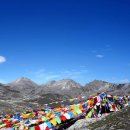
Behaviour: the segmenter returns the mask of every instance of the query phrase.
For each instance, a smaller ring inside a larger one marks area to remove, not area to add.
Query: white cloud
[[[123,79],[119,81],[122,83],[129,83],[130,82],[129,79],[125,78],[127,79]]]
[[[95,54],[97,58],[103,58],[105,56],[99,53],[105,53],[113,50],[112,49],[112,48],[110,44],[106,44],[104,47],[91,50],[91,53]]]
[[[99,54],[95,56],[98,58],[103,58],[105,56],[103,55]]]
[[[84,76],[85,78],[87,73],[88,75],[88,70],[85,68],[82,69],[81,67],[79,70],[63,70],[56,72],[46,71],[48,70],[42,69],[38,70],[34,72],[30,72],[32,73],[31,75],[33,76],[33,80],[34,80],[39,83],[43,83],[44,81],[44,83],[51,80],[55,80],[66,79],[72,79],[77,80],[78,78],[78,80],[83,78]]]
[[[0,64],[4,63],[5,61],[6,63],[6,58],[4,56],[0,56]]]

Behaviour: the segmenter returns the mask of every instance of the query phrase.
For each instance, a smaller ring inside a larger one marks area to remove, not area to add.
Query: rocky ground
[[[105,115],[101,118],[99,119],[87,119],[89,120],[83,119],[79,120],[73,125],[66,130],[130,130],[130,105],[129,107],[125,107],[127,108],[121,110],[121,111],[110,113],[109,115]]]

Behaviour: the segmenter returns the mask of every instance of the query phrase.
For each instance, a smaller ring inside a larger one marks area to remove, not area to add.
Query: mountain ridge
[[[112,94],[125,94],[130,93],[129,87],[130,89],[130,83],[122,84],[109,83],[109,82],[101,80],[94,80],[89,83],[84,84],[86,85],[81,85],[81,84],[71,79],[53,80],[47,82],[47,83],[40,85],[36,83],[30,79],[25,77],[21,77],[10,83],[4,85],[11,87],[9,88],[18,91],[20,91],[23,95],[27,96],[34,95],[40,95],[49,93],[56,94],[66,95],[74,97],[80,95],[78,96],[86,95],[90,95],[94,93],[101,92],[108,92]]]
[[[99,91],[99,92],[106,91],[111,91],[116,89],[117,90],[122,90],[122,87],[124,90],[128,90],[126,89],[129,88],[130,83],[118,84],[112,83],[106,82],[108,81],[98,80],[94,80],[89,83],[84,84],[86,85],[81,85],[81,84],[71,79],[53,80],[49,81],[46,83],[40,85],[36,83],[30,79],[25,77],[20,77],[22,78],[19,78],[10,83],[6,84],[0,84],[3,85],[8,86],[12,89],[20,91],[27,91],[24,93],[31,93],[33,90],[33,94],[37,94],[41,92],[45,93],[49,92],[58,93],[64,94],[68,92],[69,93],[73,93],[75,91],[81,91],[75,95],[82,93],[84,90],[84,94],[88,94]]]
[[[10,83],[6,84],[0,84],[0,104],[4,104],[2,105],[0,105],[0,110],[5,111],[5,108],[9,107],[12,111],[12,109],[14,106],[16,110],[21,110],[21,108],[20,106],[22,106],[23,110],[26,106],[28,109],[28,104],[35,104],[40,105],[38,104],[43,102],[57,101],[59,96],[60,100],[61,100],[83,96],[85,96],[89,97],[89,96],[97,93],[98,92],[107,92],[111,94],[118,95],[125,95],[130,94],[130,83],[124,84],[113,84],[105,81],[99,80],[95,80],[83,86],[73,80],[69,79],[65,79],[57,81],[50,81],[45,84],[41,85],[36,84],[36,83],[29,79],[24,77],[22,77]]]

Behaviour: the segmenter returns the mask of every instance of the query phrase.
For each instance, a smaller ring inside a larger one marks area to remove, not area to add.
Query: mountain
[[[38,85],[36,83],[29,79],[24,77],[22,77],[8,84],[9,85],[11,89],[19,91],[22,93],[23,91],[23,94],[30,94],[35,93],[35,91],[38,87]]]
[[[89,83],[84,86],[81,85],[73,80],[69,79],[65,79],[56,81],[54,80],[50,81],[45,84],[41,85],[36,84],[36,83],[29,79],[24,77],[22,77],[8,84],[9,87],[10,85],[10,89],[13,90],[19,91],[22,95],[32,96],[33,94],[36,98],[37,95],[41,96],[40,95],[49,93],[56,94],[65,95],[69,97],[74,97],[84,95],[90,96],[89,95],[95,94],[98,92],[107,92],[113,94],[129,94],[130,92],[130,85],[129,83],[125,84],[115,84],[100,80],[95,80]]]
[[[94,92],[92,93],[96,92],[100,92],[109,90],[110,86],[114,85],[105,81],[99,80],[95,80],[89,83],[84,86],[84,91],[88,93],[91,93]]]
[[[10,88],[10,87],[3,84],[0,84],[0,99],[6,100],[4,99],[14,98],[21,97],[20,93],[19,92],[19,91],[14,90]]]
[[[5,84],[0,84],[0,105],[0,110],[5,111],[3,110],[7,110],[4,108],[10,108],[10,110],[23,110],[26,106],[28,109],[28,104],[34,105],[35,107],[35,104],[48,103],[52,101],[62,100],[69,98],[78,97],[83,95],[88,96],[95,94],[94,95],[98,92],[107,92],[114,95],[125,95],[130,94],[130,83],[124,84],[115,84],[100,80],[95,80],[83,86],[76,82],[70,79],[65,79],[57,81],[53,80],[54,81],[50,81],[45,84],[41,85],[36,84],[36,83],[29,79],[24,77],[22,77],[8,84],[4,85]]]
[[[130,83],[125,83],[127,84],[115,84],[111,87],[110,88],[111,92],[110,93],[114,95],[116,94],[121,95],[126,95],[130,94]]]
[[[22,98],[22,96],[20,92],[12,89],[11,90],[10,86],[4,85],[5,84],[0,84],[0,111],[4,112],[9,110],[8,109],[8,108],[12,110],[11,111],[13,110],[15,105],[12,101],[15,101],[23,99]]]
[[[48,83],[41,86],[42,90],[43,91],[48,93],[48,92],[50,93],[54,93],[64,95],[68,95],[70,98],[70,96],[72,97],[77,96],[83,92],[82,90],[82,86],[78,83],[70,79],[62,79],[64,80],[54,81],[49,81]]]
[[[94,94],[98,92],[105,92],[116,95],[123,95],[130,94],[130,83],[124,84],[118,84],[110,83],[105,81],[99,80],[95,80],[85,85],[83,89],[84,89],[85,94],[89,95]]]
[[[22,77],[8,84],[9,87],[10,85],[10,89],[18,91],[23,95],[30,96],[31,98],[33,94],[34,96],[34,97],[49,93],[56,94],[65,95],[69,97],[74,97],[84,95],[88,96],[94,94],[95,94],[98,92],[107,92],[113,94],[126,94],[130,93],[130,84],[115,84],[100,80],[95,80],[89,83],[84,86],[81,85],[73,80],[69,79],[65,79],[56,81],[54,80],[50,81],[45,84],[41,85],[36,84],[36,83],[29,79],[24,77]]]
[[[57,88],[61,90],[69,90],[73,88],[79,88],[80,90],[81,86],[79,83],[78,83],[70,79],[62,79],[64,80],[54,81],[49,81],[46,85],[46,87],[51,89],[52,88]]]

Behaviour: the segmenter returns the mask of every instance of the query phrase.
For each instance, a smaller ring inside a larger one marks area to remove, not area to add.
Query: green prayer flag
[[[88,114],[88,116],[90,119],[92,115],[92,111],[91,110]]]
[[[55,119],[59,125],[60,123],[61,125],[61,119],[58,117],[56,117]]]
[[[83,112],[77,107],[75,107],[75,110],[77,114],[81,114]]]
[[[94,113],[94,109],[92,109],[91,112]]]
[[[31,114],[30,112],[29,117],[33,116],[32,112]]]
[[[107,100],[108,99],[104,98],[104,102],[107,102]]]
[[[30,127],[30,130],[35,130],[35,128],[34,127]]]

